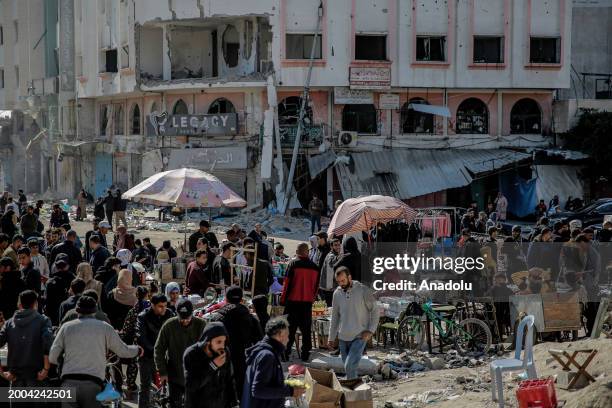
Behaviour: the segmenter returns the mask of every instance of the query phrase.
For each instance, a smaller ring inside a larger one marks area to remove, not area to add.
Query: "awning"
[[[333,164],[336,160],[337,156],[332,150],[328,150],[322,154],[317,155],[308,157],[308,162],[310,177],[314,178]]]
[[[500,149],[465,150],[461,149],[445,150],[399,150],[358,153],[351,154],[351,164],[338,164],[336,168],[341,189],[345,198],[368,194],[388,195],[402,199],[406,199],[448,189],[468,186],[476,175],[499,169],[512,163],[531,158],[529,154]]]
[[[445,106],[440,106],[425,104],[412,103],[408,106],[416,111],[445,117],[451,117],[451,114],[449,108]]]

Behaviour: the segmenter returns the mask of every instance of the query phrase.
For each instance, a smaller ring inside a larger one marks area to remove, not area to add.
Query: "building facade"
[[[378,0],[172,0],[73,0],[74,27],[74,137],[57,143],[62,154],[61,175],[77,179],[67,196],[82,186],[99,196],[111,185],[125,190],[157,171],[187,165],[215,173],[251,203],[267,204],[282,172],[287,175],[312,53],[314,57],[294,186],[303,205],[314,190],[330,205],[334,199],[376,192],[387,193],[422,204],[447,204],[464,200],[466,194],[483,200],[500,171],[527,161],[529,149],[549,146],[554,129],[553,102],[556,90],[570,87],[572,0],[470,0],[466,1]],[[464,175],[448,183],[431,183],[429,179],[413,180],[412,174],[434,175],[447,180],[451,173]],[[277,129],[283,161],[272,159],[278,151],[268,129]]]

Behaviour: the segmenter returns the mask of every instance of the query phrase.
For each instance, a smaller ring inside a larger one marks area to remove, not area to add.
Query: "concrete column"
[[[171,64],[169,52],[169,41],[170,31],[168,25],[164,25],[163,28],[162,57],[163,55],[163,80],[171,80]]]
[[[502,91],[498,90],[497,93],[497,137],[498,137],[502,136],[503,116],[503,102]]]

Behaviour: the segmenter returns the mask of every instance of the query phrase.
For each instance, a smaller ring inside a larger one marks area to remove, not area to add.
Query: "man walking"
[[[116,225],[117,229],[120,225],[124,225],[127,229],[127,222],[125,217],[127,206],[127,201],[121,197],[121,190],[117,189],[115,194],[114,203],[114,207],[113,207]]]
[[[110,190],[108,190],[107,193],[106,197],[104,199],[104,208],[107,222],[108,222],[110,228],[112,229],[113,221],[113,216],[115,205],[115,198]]]
[[[296,250],[297,257],[290,262],[287,268],[287,275],[284,280],[283,289],[281,296],[281,304],[285,305],[285,311],[289,324],[289,340],[287,345],[286,358],[289,358],[297,329],[299,328],[302,335],[303,343],[300,357],[304,362],[308,362],[311,348],[312,304],[316,300],[319,284],[320,273],[317,265],[308,258],[308,244],[304,243],[300,243]]]
[[[143,348],[144,352],[139,361],[140,385],[138,404],[139,408],[146,408],[149,406],[150,394],[150,388],[155,371],[154,356],[154,349],[157,338],[163,324],[169,319],[173,317],[173,313],[167,309],[167,299],[165,295],[161,294],[157,294],[151,297],[151,306],[138,315],[136,327],[136,332],[137,344]]]
[[[224,408],[231,408],[237,405],[238,400],[234,380],[234,375],[226,346],[228,335],[224,325],[219,322],[214,322],[207,325],[202,334],[201,340],[186,349],[183,359],[186,389],[185,407],[190,408],[203,408],[207,407]]]
[[[210,227],[210,223],[205,220],[201,220],[199,224],[199,230],[190,235],[189,240],[189,252],[194,253],[197,251],[197,243],[200,238],[204,238],[208,241],[209,247],[217,248],[219,246],[218,242],[214,233],[209,232]]]
[[[242,303],[243,297],[243,292],[241,288],[237,286],[231,286],[226,293],[226,300],[227,304],[213,314],[212,320],[219,321],[224,324],[229,336],[228,345],[231,361],[234,371],[237,391],[242,389],[246,367],[245,350],[257,343],[263,337],[258,321]]]
[[[172,317],[165,322],[160,331],[154,349],[154,354],[155,364],[163,382],[167,383],[169,387],[170,407],[175,408],[183,407],[183,401],[185,390],[185,383],[183,361],[183,356],[187,348],[196,343],[202,334],[206,324],[204,320],[193,316],[193,307],[192,302],[185,298],[181,298],[178,302],[176,306],[178,316]]]
[[[331,250],[324,259],[321,273],[319,294],[326,302],[329,308],[331,307],[333,294],[336,286],[335,277],[335,265],[340,260],[342,245],[340,240],[336,238],[331,240]]]
[[[26,240],[30,237],[36,234],[38,225],[38,217],[34,213],[34,208],[32,205],[28,205],[25,214],[21,217],[20,222],[21,232]]]
[[[81,251],[77,248],[75,244],[77,239],[77,233],[73,230],[69,230],[66,235],[66,239],[62,242],[54,246],[51,252],[49,262],[53,263],[58,255],[62,253],[67,255],[68,259],[67,260],[71,268],[71,272],[75,273],[77,265],[82,262],[82,256]]]
[[[49,353],[53,339],[51,321],[45,316],[38,313],[38,294],[30,289],[19,293],[19,309],[12,318],[7,321],[0,331],[0,348],[8,344],[7,366],[8,370],[0,373],[3,378],[10,382],[12,387],[43,387],[50,368]],[[32,406],[41,406],[44,404],[40,403]]]
[[[315,235],[313,234],[321,229],[321,216],[323,211],[324,203],[319,199],[317,194],[313,194],[313,198],[310,203],[308,207],[311,219],[311,235]],[[315,225],[317,226],[315,229]]]
[[[328,344],[329,348],[335,348],[336,340],[339,340],[339,347],[347,379],[357,379],[357,367],[367,343],[371,338],[377,327],[379,318],[379,313],[372,290],[358,281],[352,280],[350,272],[347,267],[341,267],[336,270],[335,276],[339,286],[334,293],[332,303],[332,316]]]
[[[39,294],[41,293],[41,275],[40,271],[35,268],[33,263],[31,259],[31,253],[29,248],[24,247],[19,249],[18,254],[18,258],[21,269],[21,276],[26,288],[32,290],[33,290]]]
[[[266,337],[246,351],[247,361],[247,366],[240,407],[245,408],[281,408],[285,406],[285,398],[290,397],[299,397],[305,392],[304,388],[287,386],[284,382],[284,375],[281,363],[281,357],[284,353],[289,339],[289,323],[280,317],[269,321],[265,327]]]
[[[82,296],[78,301],[76,310],[79,316],[76,320],[69,321],[61,326],[49,352],[49,360],[51,364],[59,365],[62,357],[62,387],[66,388],[71,387],[77,389],[76,398],[76,403],[67,403],[66,406],[70,408],[81,408],[100,407],[95,397],[104,389],[107,352],[111,351],[121,358],[133,358],[142,353],[142,349],[134,345],[129,346],[122,342],[118,334],[111,325],[94,317],[97,310],[97,301],[88,296]]]

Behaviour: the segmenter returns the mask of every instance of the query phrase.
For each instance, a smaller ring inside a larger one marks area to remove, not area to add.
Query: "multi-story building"
[[[63,160],[60,167],[74,169],[75,183],[99,195],[111,184],[126,189],[158,170],[184,166],[198,167],[214,173],[253,203],[266,203],[277,177],[271,166],[289,168],[313,42],[314,58],[295,182],[300,199],[307,200],[306,191],[317,191],[330,203],[336,198],[379,192],[425,204],[464,203],[469,194],[481,201],[498,187],[501,171],[524,172],[531,155],[526,150],[550,145],[553,126],[552,100],[556,89],[570,87],[571,0],[493,0],[443,1],[355,0],[100,0],[94,1],[74,0],[76,109],[75,137],[60,144]],[[274,160],[269,128],[278,128],[285,165]]]

